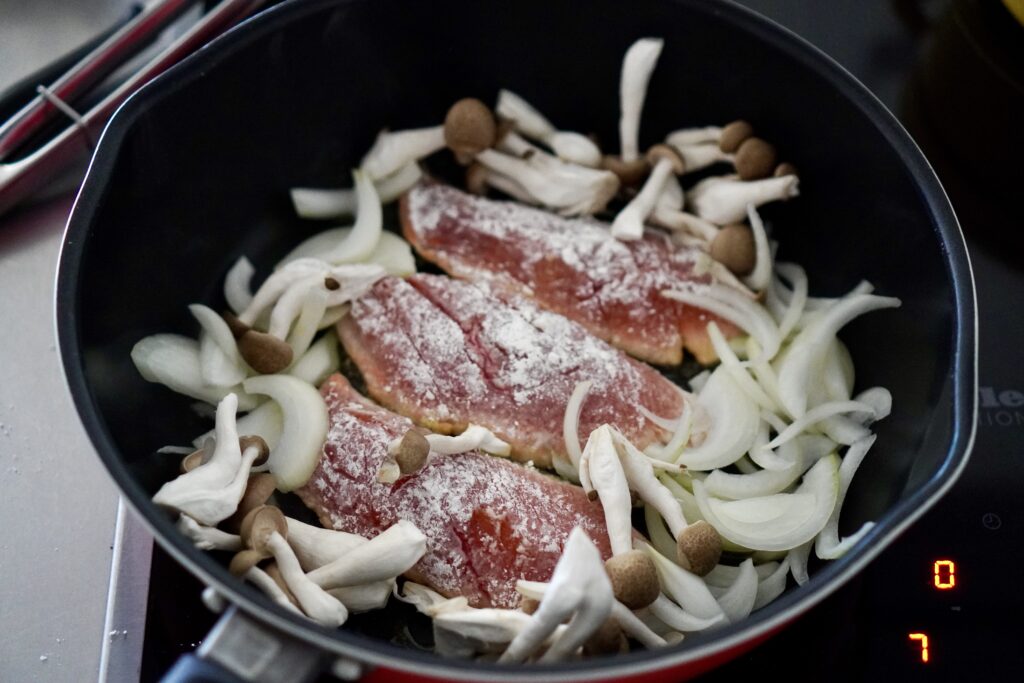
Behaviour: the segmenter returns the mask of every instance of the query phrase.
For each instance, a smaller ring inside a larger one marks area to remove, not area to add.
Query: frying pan
[[[965,245],[943,190],[911,138],[873,96],[835,63],[792,34],[737,5],[698,1],[520,0],[515,3],[291,0],[247,21],[145,87],[122,107],[105,130],[70,218],[60,262],[56,311],[61,355],[70,391],[96,451],[127,500],[168,552],[233,605],[199,652],[180,663],[172,675],[297,680],[335,659],[349,675],[375,680],[680,680],[751,647],[843,585],[948,490],[966,463],[975,426],[976,356],[974,288]],[[149,498],[177,465],[153,450],[191,437],[209,428],[181,396],[142,380],[128,359],[131,346],[145,335],[165,331],[196,333],[185,304],[199,301],[223,309],[220,284],[228,267],[244,253],[265,273],[279,256],[322,225],[296,220],[286,197],[289,186],[341,186],[381,127],[396,129],[437,124],[451,102],[468,95],[492,102],[501,86],[522,94],[563,128],[596,133],[609,149],[616,145],[619,62],[630,42],[647,35],[664,36],[666,45],[651,83],[640,136],[645,147],[675,128],[747,119],[801,170],[802,197],[764,210],[781,244],[780,257],[806,265],[814,294],[844,293],[863,278],[904,301],[901,309],[868,315],[843,331],[858,368],[857,386],[886,385],[894,395],[894,412],[878,427],[878,443],[855,481],[844,508],[844,534],[873,519],[879,524],[844,558],[818,567],[807,586],[791,590],[741,623],[690,637],[675,647],[570,663],[514,668],[444,659],[373,636],[405,613],[379,612],[361,622],[370,626],[328,630],[289,614],[228,573],[221,559],[193,548]]]

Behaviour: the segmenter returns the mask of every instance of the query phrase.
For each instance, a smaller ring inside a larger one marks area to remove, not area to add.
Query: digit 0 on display
[[[954,561],[946,559],[936,560],[933,564],[933,584],[936,589],[943,590],[948,590],[956,587],[956,565]]]

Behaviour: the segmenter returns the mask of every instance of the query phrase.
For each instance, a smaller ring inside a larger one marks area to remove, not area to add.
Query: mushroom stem
[[[431,452],[441,455],[451,455],[463,453],[474,450],[480,450],[498,456],[507,457],[511,452],[511,446],[488,429],[478,425],[470,424],[460,435],[452,436],[432,433],[424,435]],[[389,445],[389,451],[396,451],[401,439],[397,439]]]
[[[622,64],[620,87],[620,121],[619,126],[621,150],[621,158],[626,162],[631,162],[639,157],[638,141],[640,120],[649,80],[663,47],[663,39],[645,38],[635,42],[627,51]]]
[[[476,156],[478,161],[492,171],[504,175],[520,186],[539,203],[564,215],[591,214],[602,210],[616,193],[619,186],[619,180],[613,173],[566,163],[545,153],[533,154],[528,160],[518,158],[490,149],[486,149]]]
[[[642,499],[654,507],[664,518],[675,538],[688,526],[679,503],[672,494],[657,478],[649,459],[616,429],[612,431],[622,468],[630,489],[635,490]]]
[[[666,136],[665,142],[670,145],[678,149],[682,147],[687,147],[712,143],[718,145],[722,132],[722,128],[717,126],[709,126],[705,127],[696,127],[676,130]]]
[[[329,589],[327,592],[344,604],[351,613],[363,612],[384,607],[396,584],[395,578],[391,578],[354,586],[348,586]]]
[[[716,177],[707,178],[691,188],[687,195],[687,200],[697,215],[719,225],[723,225],[742,221],[746,214],[748,204],[758,206],[771,201],[790,198],[798,195],[798,178],[794,174],[751,181],[743,181],[734,176]]]
[[[500,662],[521,662],[531,656],[570,614],[575,613],[569,625],[542,657],[540,661],[551,661],[572,653],[601,627],[610,614],[614,600],[611,585],[596,547],[580,528],[576,527],[569,535],[560,558],[555,568],[544,598],[524,629],[517,634],[500,658]]]
[[[611,235],[617,239],[624,241],[631,241],[640,239],[643,235],[644,223],[655,207],[657,201],[664,189],[666,183],[673,170],[672,161],[662,158],[657,161],[639,193],[632,199],[626,207],[617,214],[611,226]]]
[[[154,503],[174,509],[207,526],[214,526],[228,517],[234,512],[242,495],[250,466],[259,454],[258,449],[247,449],[245,456],[241,453],[235,419],[238,398],[233,394],[228,394],[218,405],[216,415],[216,441],[214,451],[209,461],[163,485],[153,497]]]
[[[669,143],[679,154],[683,158],[688,173],[706,168],[716,163],[723,162],[733,163],[733,155],[722,152],[716,143],[689,145],[677,145]]]
[[[273,304],[293,285],[312,276],[322,277],[326,275],[329,267],[323,260],[311,258],[300,258],[289,262],[285,265],[272,273],[256,292],[246,309],[238,315],[238,320],[251,327],[264,311]]]
[[[502,117],[511,121],[515,130],[530,138],[547,144],[557,156],[565,161],[593,168],[599,167],[601,160],[601,153],[598,147],[587,137],[578,133],[560,131],[538,111],[518,95],[510,91],[502,89],[499,93],[496,111]]]
[[[400,520],[389,528],[374,538],[354,548],[343,556],[310,572],[308,576],[311,581],[324,588],[332,588],[363,584],[399,576],[415,564],[426,551],[426,537],[412,522]]]
[[[610,426],[602,425],[591,433],[581,459],[581,483],[583,479],[582,468],[586,467],[589,482],[598,493],[604,512],[609,539],[613,554],[628,552],[632,547],[631,501],[628,483],[615,447],[613,432]]]
[[[417,161],[444,148],[446,144],[443,124],[432,127],[393,132],[381,131],[370,150],[362,159],[360,167],[372,180],[377,181],[392,175],[404,166]]]
[[[276,582],[265,571],[255,566],[248,569],[242,577],[251,583],[261,590],[277,604],[287,610],[294,612],[298,614],[302,614],[301,610],[292,603],[288,596]]]
[[[286,518],[288,530],[288,540],[305,571],[310,572],[344,556],[359,546],[368,542],[363,536],[309,525],[291,518]]]
[[[214,527],[203,526],[187,515],[181,514],[177,524],[178,530],[191,540],[196,547],[202,550],[222,550],[232,552],[236,552],[242,549],[242,542],[238,535],[228,533]]]
[[[299,603],[304,613],[316,622],[329,627],[338,627],[346,621],[348,612],[344,605],[334,597],[330,595],[305,575],[296,556],[283,536],[275,530],[266,541],[266,547],[274,556],[285,582]]]

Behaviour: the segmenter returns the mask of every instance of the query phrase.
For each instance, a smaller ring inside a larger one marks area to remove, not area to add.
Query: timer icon
[[[1002,524],[1001,518],[996,513],[990,512],[984,514],[982,518],[982,523],[985,528],[991,530],[998,530]]]

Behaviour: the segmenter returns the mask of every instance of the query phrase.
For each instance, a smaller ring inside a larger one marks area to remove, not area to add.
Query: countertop
[[[75,195],[69,190],[0,218],[0,374],[0,521],[0,619],[5,635],[0,641],[0,679],[8,681],[95,681],[99,665],[118,493],[88,441],[64,385],[55,338],[53,297],[56,266],[63,229]],[[4,0],[0,5],[0,90],[73,48],[115,20],[129,4],[124,0]]]
[[[0,620],[5,634],[0,641],[0,681],[85,681],[97,678],[104,633],[104,619],[118,497],[114,487],[87,440],[64,385],[55,341],[53,306],[54,279],[62,232],[73,201],[73,192],[68,191],[0,217],[0,399],[0,481],[6,494],[0,497]],[[125,0],[1,0],[0,5],[0,89],[75,46],[119,17],[129,3]],[[865,52],[848,53],[850,41],[830,40],[830,36],[865,31],[888,11],[887,2],[840,2],[833,13],[803,14],[799,0],[747,0],[747,4],[801,33],[815,36],[817,44],[870,85],[888,102],[899,84],[887,82],[876,68],[880,60],[912,59],[897,22],[892,21],[892,40],[875,41]],[[118,634],[123,638],[142,638],[142,633]]]

